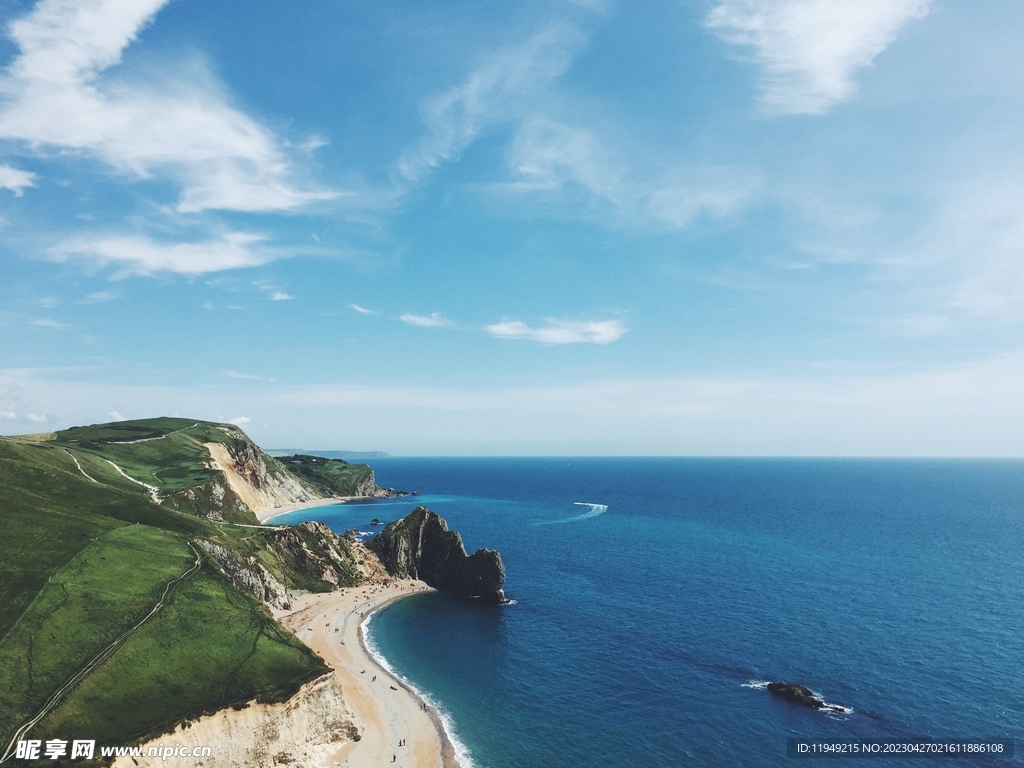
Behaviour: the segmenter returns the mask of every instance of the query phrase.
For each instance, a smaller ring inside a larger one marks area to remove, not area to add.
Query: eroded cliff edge
[[[420,579],[436,589],[456,596],[476,598],[489,603],[507,603],[503,590],[505,572],[500,553],[487,549],[480,549],[468,556],[459,533],[449,530],[445,519],[420,505],[410,515],[385,527],[381,533],[366,543],[367,548],[375,553],[389,573],[397,578]]]

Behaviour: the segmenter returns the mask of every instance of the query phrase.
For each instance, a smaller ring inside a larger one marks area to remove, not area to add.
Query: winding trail
[[[98,484],[99,481],[89,475],[84,471],[77,458],[69,451],[65,447],[60,450],[62,450],[70,456],[81,474],[91,481]]]
[[[103,662],[133,634],[166,606],[175,588],[198,571],[202,563],[202,556],[190,542],[186,542],[197,558],[194,565],[183,574],[168,582],[160,599],[154,607],[138,622],[119,636],[84,665],[52,694],[34,716],[15,731],[0,760],[0,764],[6,762],[14,753],[18,741],[23,739],[60,701],[66,693],[77,685],[87,675]]]
[[[106,461],[122,476],[128,480],[147,489],[151,496],[154,503],[161,504],[162,500],[159,495],[158,488],[140,481],[130,476],[114,462],[108,459],[103,459]]]

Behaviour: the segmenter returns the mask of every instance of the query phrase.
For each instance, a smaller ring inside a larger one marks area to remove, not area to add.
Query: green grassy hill
[[[76,428],[48,435],[0,438],[0,655],[0,755],[21,726],[33,720],[56,692],[61,695],[31,729],[31,738],[98,738],[102,743],[123,744],[169,730],[177,722],[257,697],[279,701],[327,670],[321,660],[274,620],[262,602],[264,584],[283,591],[332,589],[335,583],[357,583],[361,577],[345,542],[314,526],[281,530],[255,526],[256,518],[213,465],[206,444],[221,443],[238,462],[238,473],[265,488],[278,484],[319,496],[321,484],[298,478],[264,454],[234,425],[163,418]]]
[[[333,459],[301,454],[279,457],[278,461],[293,474],[301,478],[325,496],[370,496],[376,488],[374,474],[369,466],[361,464],[352,464],[340,459]]]

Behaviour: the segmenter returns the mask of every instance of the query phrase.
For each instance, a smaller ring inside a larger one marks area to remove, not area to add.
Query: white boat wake
[[[573,502],[574,505],[580,506],[589,507],[589,511],[569,518],[558,520],[544,521],[533,524],[535,525],[546,525],[567,523],[579,521],[596,517],[605,513],[608,509],[608,505],[584,502]]]

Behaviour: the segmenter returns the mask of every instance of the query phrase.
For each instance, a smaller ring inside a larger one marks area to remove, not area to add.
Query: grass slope
[[[328,671],[322,660],[274,621],[258,601],[230,586],[209,566],[179,590],[165,610],[128,640],[123,648],[87,678],[37,727],[35,738],[74,738],[74,734],[89,734],[101,743],[123,743],[170,729],[184,714],[194,717],[257,697],[269,701],[285,700],[304,682]]]
[[[53,691],[130,626],[139,621],[158,602],[165,584],[189,569],[195,556],[183,540],[166,531],[139,525],[119,527],[97,539],[51,577],[9,633],[0,642],[0,733],[7,734],[37,711]]]
[[[157,505],[145,488],[120,474],[110,460],[137,480],[159,487],[161,495],[194,487],[220,477],[208,465],[209,454],[202,443],[246,440],[234,427],[182,419],[154,419],[71,429],[57,433],[45,441],[0,437],[0,528],[5,536],[0,555],[0,751],[16,728],[37,712],[42,702],[157,605],[168,583],[190,571],[196,559],[188,540],[209,539],[272,565],[285,583],[302,583],[308,576],[269,556],[264,531],[211,522],[167,503]],[[112,745],[171,727],[176,722],[256,696],[284,699],[306,680],[324,673],[323,662],[272,619],[262,604],[232,586],[205,554],[203,568],[176,586],[168,604],[65,695],[56,708],[32,730],[32,738],[101,738]]]

